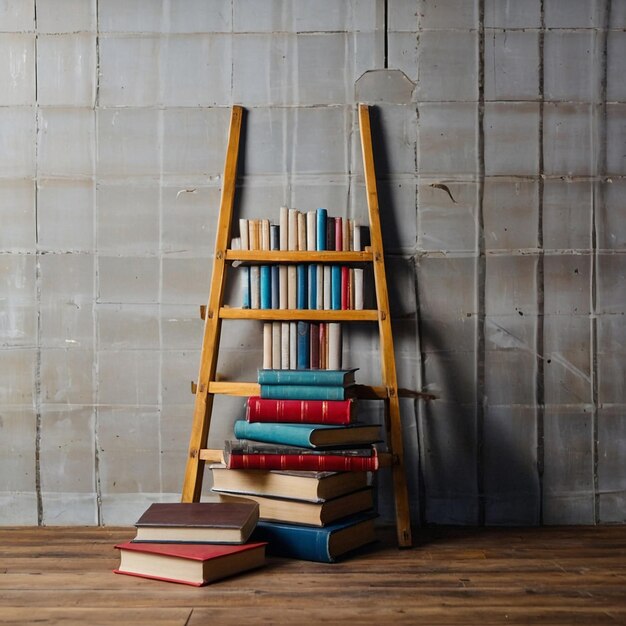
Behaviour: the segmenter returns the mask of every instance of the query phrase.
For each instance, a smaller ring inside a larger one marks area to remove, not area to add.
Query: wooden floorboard
[[[394,529],[380,529],[378,543],[342,562],[331,565],[270,558],[265,568],[200,588],[112,574],[119,557],[113,545],[133,537],[133,528],[0,528],[0,624],[124,625],[129,624],[197,626],[208,624],[310,624],[314,623],[467,625],[524,624],[626,624],[626,526],[507,529],[428,528],[415,532],[416,547],[399,551],[394,544]]]

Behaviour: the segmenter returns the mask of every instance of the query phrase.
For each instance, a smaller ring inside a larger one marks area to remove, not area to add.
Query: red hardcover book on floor
[[[322,424],[345,425],[352,423],[355,413],[356,404],[353,399],[333,401],[329,400],[303,400],[265,399],[258,396],[248,397],[246,409],[246,418],[248,422],[310,423],[315,424]]]

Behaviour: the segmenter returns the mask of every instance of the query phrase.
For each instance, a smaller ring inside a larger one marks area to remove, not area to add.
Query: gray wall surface
[[[401,400],[413,521],[417,523],[494,524],[587,524],[626,520],[626,277],[626,0],[0,0],[0,524],[132,524],[150,502],[179,499],[193,408],[189,382],[196,379],[202,330],[197,308],[207,300],[230,104],[248,108],[237,200],[238,216],[277,218],[280,204],[366,220],[356,102],[371,103],[400,387],[435,392],[435,401]],[[225,322],[219,368],[224,377],[251,381],[261,361],[261,332],[257,323]],[[379,383],[377,334],[360,325],[347,332],[345,361],[360,368],[359,382]],[[209,442],[218,447],[242,412],[241,399],[219,398]],[[382,517],[391,518],[390,480],[381,474],[378,492]],[[378,402],[364,409],[373,420],[382,417]]]

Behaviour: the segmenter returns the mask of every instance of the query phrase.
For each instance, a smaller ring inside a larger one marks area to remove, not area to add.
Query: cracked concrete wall
[[[436,392],[434,402],[401,400],[412,516],[415,522],[493,524],[624,522],[626,509],[625,286],[626,1],[621,0],[323,0],[0,0],[0,524],[131,524],[151,501],[179,498],[193,407],[188,383],[196,377],[202,328],[197,305],[206,302],[230,104],[248,107],[236,210],[244,217],[275,217],[281,203],[307,210],[326,205],[332,214],[366,219],[366,206],[355,103],[371,102],[399,386]],[[232,321],[238,332],[224,332],[219,367],[222,376],[251,379],[261,358],[258,325]],[[357,326],[348,332],[347,351],[363,382],[378,383],[376,334]],[[242,410],[240,399],[219,398],[210,443],[219,445]],[[378,492],[382,517],[392,517],[391,482],[381,473]],[[363,403],[366,415],[381,418],[379,403]]]

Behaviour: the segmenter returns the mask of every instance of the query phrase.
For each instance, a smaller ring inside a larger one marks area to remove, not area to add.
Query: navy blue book
[[[310,364],[310,355],[309,351],[310,345],[310,340],[309,329],[310,323],[305,321],[297,321],[297,370],[301,370],[308,369]]]
[[[296,268],[297,292],[296,305],[298,309],[306,309],[308,305],[307,273],[307,266],[304,264],[298,264]]]
[[[268,541],[267,552],[272,555],[325,563],[331,563],[351,552],[376,540],[374,524],[375,513],[371,512],[349,517],[323,527],[318,527],[263,521],[259,521],[252,535],[251,541]]]
[[[327,249],[326,244],[327,218],[327,210],[324,208],[318,208],[316,212],[317,223],[316,230],[316,249],[319,251],[323,251]]]
[[[317,307],[317,266],[314,264],[310,264],[308,267],[308,308],[315,310]]]

